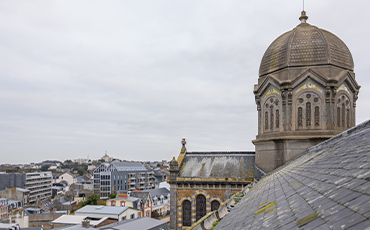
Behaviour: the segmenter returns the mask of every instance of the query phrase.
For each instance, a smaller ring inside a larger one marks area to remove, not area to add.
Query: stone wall
[[[189,226],[183,227],[182,224],[182,204],[185,200],[189,200],[191,203],[191,221],[193,225],[196,221],[196,197],[201,194],[206,197],[206,211],[207,213],[211,212],[211,201],[217,200],[220,204],[225,201],[229,199],[233,195],[238,193],[249,183],[236,183],[231,181],[229,182],[225,180],[223,183],[216,184],[212,183],[203,182],[198,184],[176,184],[176,196],[171,195],[171,223],[170,228],[179,230],[187,228]],[[174,210],[174,203],[176,202],[175,213]],[[176,201],[172,200],[173,197],[176,197]],[[175,224],[176,228],[172,226]],[[171,191],[172,193],[172,186]]]

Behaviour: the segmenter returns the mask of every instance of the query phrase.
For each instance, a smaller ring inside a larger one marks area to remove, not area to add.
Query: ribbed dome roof
[[[341,67],[345,69],[353,70],[354,66],[352,56],[348,48],[343,41],[333,34],[325,30],[318,28],[307,23],[304,21],[291,31],[285,33],[276,39],[269,47],[262,58],[259,74],[261,76],[286,67],[330,64]]]

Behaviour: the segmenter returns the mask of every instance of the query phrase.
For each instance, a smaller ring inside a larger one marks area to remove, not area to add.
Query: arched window
[[[298,110],[298,127],[303,127],[303,113],[302,115],[303,111],[302,107],[299,107]]]
[[[342,107],[342,127],[345,127],[345,105],[343,102]]]
[[[182,205],[183,217],[183,226],[191,226],[191,205],[190,201],[186,200],[185,200]]]
[[[265,115],[265,130],[268,130],[268,113],[266,110]]]
[[[200,194],[196,198],[196,221],[197,221],[203,217],[206,213],[206,200],[205,196]]]
[[[310,127],[311,125],[311,104],[312,103],[308,102],[306,104],[306,127]]]
[[[271,106],[270,109],[270,129],[273,130],[274,124],[274,117],[273,110],[273,106]]]
[[[314,116],[315,122],[315,126],[320,126],[320,110],[318,106],[315,107]]]
[[[347,117],[346,115],[347,123],[347,128],[351,127],[350,126],[349,114],[350,110],[348,108],[347,110]]]
[[[279,120],[279,110],[276,110],[276,128],[279,128],[280,123]]]
[[[215,200],[211,202],[211,211],[218,210],[219,209],[219,205],[220,205],[219,201]]]
[[[337,126],[340,127],[340,120],[341,122],[340,117],[340,107],[338,107],[337,110]]]

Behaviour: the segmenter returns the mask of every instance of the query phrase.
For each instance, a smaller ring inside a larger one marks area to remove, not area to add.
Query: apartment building
[[[94,178],[94,193],[100,196],[101,199],[106,199],[110,193],[113,193],[119,191],[126,191],[141,190],[150,189],[154,187],[153,181],[155,180],[152,171],[146,169],[141,163],[135,162],[112,162],[108,163],[103,163],[95,169],[93,174]]]
[[[26,189],[30,190],[29,200],[30,202],[34,202],[38,199],[42,200],[43,199],[47,197],[51,197],[52,193],[52,173],[49,171],[45,172],[31,173],[26,173]]]
[[[52,173],[49,171],[45,172],[29,173],[24,174],[24,173],[19,174],[9,173],[0,173],[0,190],[6,190],[6,188],[15,187],[20,191],[22,191],[18,188],[29,190],[29,199],[27,203],[30,202],[30,203],[34,202],[38,199],[42,200],[44,198],[52,196]],[[26,191],[21,190],[24,192]]]

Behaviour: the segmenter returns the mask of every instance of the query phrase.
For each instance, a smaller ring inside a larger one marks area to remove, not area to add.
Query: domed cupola
[[[287,67],[301,66],[322,65],[330,64],[349,70],[354,70],[354,64],[350,51],[344,42],[335,35],[330,32],[311,25],[306,23],[307,17],[304,10],[300,18],[301,22],[297,27],[290,31],[285,33],[277,38],[267,49],[262,59],[259,72],[259,77]]]
[[[256,165],[265,172],[269,172],[304,152],[307,148],[315,145],[355,125],[356,109],[356,104],[360,87],[355,80],[354,65],[351,53],[343,41],[333,34],[327,31],[311,25],[306,22],[308,18],[304,10],[300,18],[301,23],[294,29],[285,33],[272,42],[263,56],[260,67],[258,82],[254,87],[254,91],[258,114],[258,134],[254,142],[256,149]]]

